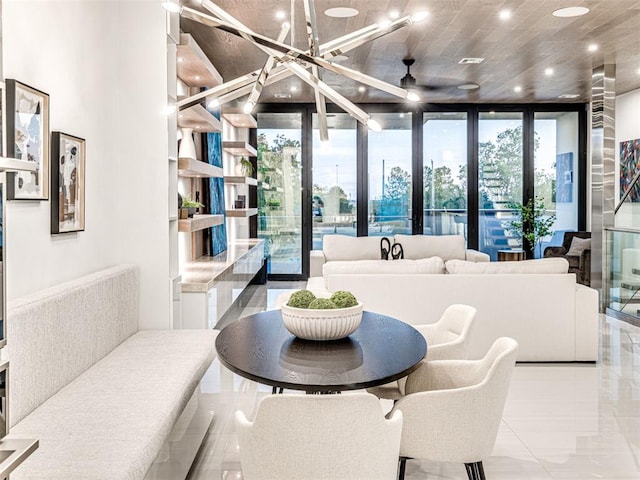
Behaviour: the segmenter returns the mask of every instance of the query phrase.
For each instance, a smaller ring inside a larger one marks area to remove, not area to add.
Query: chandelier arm
[[[204,14],[188,7],[182,7],[181,14],[182,16],[206,25],[214,27],[245,39],[257,46],[263,46],[281,53],[290,60],[298,60],[321,67],[325,69],[367,85],[373,87],[404,99],[411,95],[408,91],[380,80],[376,79],[365,74],[330,62],[320,57],[314,57],[303,51],[298,49],[273,40],[244,28],[241,28],[221,19]]]
[[[319,39],[316,20],[314,0],[303,0],[307,31],[310,55],[317,56],[319,53]],[[324,98],[318,88],[314,88],[314,94],[318,119],[319,135],[321,141],[328,141],[329,137],[326,110],[326,103]],[[322,81],[322,75],[317,66],[313,65],[311,69],[312,75]]]
[[[387,27],[382,27],[377,24],[373,24],[356,31],[340,37],[320,46],[323,58],[328,59],[340,54],[348,52],[364,43],[381,37],[411,23],[405,21],[411,17],[405,17],[397,20]],[[177,107],[182,110],[198,104],[204,99],[210,97],[225,97],[232,92],[242,89],[244,93],[232,98],[237,98],[250,92],[243,88],[254,82],[261,71],[259,69],[207,90],[198,93],[177,102]],[[275,68],[268,79],[266,86],[293,75],[284,66],[280,65]],[[210,0],[204,0],[207,5]]]
[[[274,56],[270,54],[254,84],[251,92],[245,106],[245,113],[250,113],[257,102],[273,67],[275,66],[277,62]],[[279,42],[284,41],[290,29],[289,24],[283,24],[278,39]]]

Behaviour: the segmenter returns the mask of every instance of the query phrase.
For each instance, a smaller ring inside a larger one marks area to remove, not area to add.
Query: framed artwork
[[[52,234],[83,231],[85,226],[85,160],[86,148],[84,139],[60,132],[52,132],[52,173],[51,230]]]
[[[15,172],[7,175],[7,200],[48,200],[49,170],[49,95],[12,79],[7,79],[5,83],[6,109],[6,157],[37,163],[37,170],[33,172]]]
[[[619,178],[620,184],[620,200],[631,187],[631,183],[640,165],[640,139],[626,141],[620,142],[620,160],[619,164],[620,168]],[[639,182],[634,185],[632,190],[629,194],[627,201],[634,202],[640,202],[640,187]]]
[[[568,203],[572,202],[573,184],[573,152],[567,152],[569,153],[558,154],[556,160],[556,179],[555,183],[556,189],[555,195],[557,203]]]

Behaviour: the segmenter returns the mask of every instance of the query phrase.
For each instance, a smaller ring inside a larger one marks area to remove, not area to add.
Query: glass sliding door
[[[522,238],[516,234],[511,226],[511,221],[516,219],[512,203],[521,203],[523,198],[523,114],[519,112],[492,112],[479,112],[478,131],[478,194],[479,250],[490,255],[492,261],[497,260],[497,251],[503,249],[522,248]]]
[[[579,138],[578,133],[579,121],[577,112],[535,112],[534,117],[535,143],[534,147],[535,181],[534,191],[536,197],[543,199],[546,215],[556,214],[553,235],[543,239],[541,243],[535,250],[536,258],[542,257],[545,247],[549,245],[561,245],[565,231],[578,231],[578,160]]]
[[[412,181],[412,121],[410,113],[373,113],[372,118],[379,122],[383,130],[380,132],[368,131],[368,174],[369,178],[368,221],[368,236],[389,236],[397,233],[412,234],[411,209]]]
[[[425,112],[423,116],[423,233],[427,235],[449,235],[454,234],[467,236],[467,114],[452,112]]]
[[[313,176],[312,187],[313,249],[322,249],[322,240],[324,235],[334,233],[353,236],[357,236],[356,209],[357,192],[356,187],[356,120],[346,113],[328,114],[329,141],[324,142],[320,141],[317,113],[313,115],[313,145],[312,154]]]
[[[258,125],[258,156],[257,160],[258,174],[258,238],[265,238],[269,274],[283,274],[298,275],[302,273],[302,193],[301,184],[302,174],[301,139],[302,113],[259,113],[257,117]]]

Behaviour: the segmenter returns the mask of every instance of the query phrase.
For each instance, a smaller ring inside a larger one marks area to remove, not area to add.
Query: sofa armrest
[[[488,262],[490,261],[490,257],[488,254],[471,249],[466,249],[466,259],[467,261],[476,262]]]
[[[567,249],[562,246],[550,246],[545,248],[543,255],[544,258],[551,257],[565,256],[567,252]]]
[[[599,307],[599,295],[597,290],[580,284],[576,284],[575,307],[575,361],[598,361],[598,356]]]
[[[310,277],[323,277],[323,266],[325,262],[325,258],[324,254],[322,250],[311,250],[310,255]]]

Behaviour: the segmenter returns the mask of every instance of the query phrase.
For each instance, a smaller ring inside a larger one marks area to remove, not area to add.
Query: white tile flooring
[[[640,329],[602,315],[600,342],[600,361],[596,364],[520,364],[516,367],[493,455],[484,462],[487,480],[581,480],[592,479],[623,480],[640,479]],[[250,414],[261,397],[270,393],[270,387],[259,385],[229,372],[216,360],[208,372],[204,383],[215,419],[207,438],[190,472],[189,480],[242,479],[237,443],[233,431],[233,412],[239,408]],[[467,480],[464,465],[440,464],[412,460],[407,463],[406,479],[453,480]],[[299,288],[305,283],[270,282],[266,287],[252,287],[252,294],[241,312],[241,317],[261,311],[273,305],[276,296],[288,289]]]

